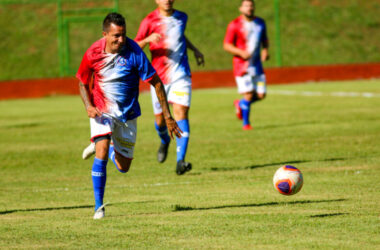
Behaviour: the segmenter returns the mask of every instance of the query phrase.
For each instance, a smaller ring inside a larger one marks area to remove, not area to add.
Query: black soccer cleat
[[[182,175],[187,172],[191,170],[192,168],[192,164],[188,162],[182,161],[184,160],[181,160],[177,162],[176,171],[177,175]]]
[[[157,159],[159,163],[163,163],[166,160],[168,151],[169,143],[165,144],[161,143],[157,153]]]

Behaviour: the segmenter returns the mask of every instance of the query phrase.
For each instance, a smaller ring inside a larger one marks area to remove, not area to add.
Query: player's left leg
[[[252,78],[253,83],[254,87],[254,96],[252,96],[251,103],[252,104],[257,101],[263,100],[266,96],[266,79],[265,74],[261,74]]]
[[[181,136],[183,137],[179,138],[176,138],[177,148],[177,161],[176,174],[181,175],[188,171],[190,171],[192,167],[190,162],[185,162],[185,158],[188,146],[189,141],[190,129],[188,116],[189,108],[185,106],[178,104],[173,104],[173,111],[175,119],[176,120],[178,125],[182,132]]]
[[[240,100],[239,105],[240,106],[243,123],[243,130],[248,130],[252,129],[251,125],[250,124],[250,118],[251,102],[252,98],[253,100],[254,92],[252,91],[250,92],[243,93],[243,98]]]
[[[241,116],[243,123],[243,130],[248,130],[252,129],[252,128],[250,124],[250,112],[251,100],[253,99],[254,93],[254,87],[253,83],[252,78],[249,74],[244,74],[246,75],[235,77],[235,78],[238,89],[238,93],[242,95],[243,98],[239,100],[235,100],[234,103],[235,109],[240,112],[237,112],[239,120]]]
[[[185,77],[180,79],[173,83],[168,93],[168,98],[169,102],[173,103],[173,111],[174,117],[178,125],[182,132],[182,138],[176,138],[177,148],[177,159],[176,174],[181,175],[188,171],[190,171],[192,167],[191,163],[185,161],[189,140],[190,133],[189,118],[189,109],[191,101],[191,77]]]
[[[113,142],[113,148],[110,157],[113,161],[116,166],[117,170],[122,173],[125,173],[129,171],[132,162],[137,133],[137,118],[135,119],[129,120],[125,123],[114,124],[111,137]]]

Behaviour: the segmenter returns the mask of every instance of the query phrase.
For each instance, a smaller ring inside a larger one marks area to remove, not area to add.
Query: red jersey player
[[[186,14],[173,8],[174,0],[156,0],[158,8],[147,15],[141,23],[135,40],[142,49],[148,44],[152,57],[152,64],[164,84],[169,103],[173,104],[173,109],[174,117],[183,133],[181,138],[177,138],[177,160],[176,173],[180,176],[191,169],[191,164],[185,161],[185,157],[189,139],[189,126],[188,115],[191,99],[191,76],[187,53],[188,48],[194,51],[198,65],[204,65],[204,59],[203,54],[185,37],[185,31],[188,18]],[[152,88],[152,101],[155,118],[155,126],[161,141],[160,147],[158,151],[157,158],[160,163],[165,161],[170,140],[164,120],[161,107]]]
[[[266,95],[266,78],[263,70],[262,61],[269,60],[268,47],[269,45],[266,30],[266,26],[264,20],[254,15],[255,8],[255,4],[253,0],[242,0],[239,10],[241,15],[232,21],[228,26],[224,41],[224,49],[233,55],[233,70],[239,93],[243,95],[242,100],[235,100],[234,103],[238,118],[243,120],[243,129],[248,130],[252,129],[249,119],[250,105],[256,101],[263,99]]]

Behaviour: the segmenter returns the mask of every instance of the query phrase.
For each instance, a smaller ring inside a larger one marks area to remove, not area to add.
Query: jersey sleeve
[[[267,31],[265,22],[263,20],[263,29],[261,39],[261,44],[268,44],[268,42]]]
[[[235,39],[236,35],[234,25],[234,23],[232,22],[228,25],[226,33],[224,40],[224,43],[231,44],[235,44]]]
[[[156,73],[155,69],[153,67],[149,61],[145,54],[141,49],[141,48],[137,46],[136,49],[137,50],[136,53],[137,54],[136,59],[136,65],[140,78],[145,82],[147,82],[151,80],[152,78]]]
[[[138,42],[144,39],[148,36],[150,35],[149,32],[149,23],[146,17],[141,23],[138,31],[136,36],[134,40],[137,42]]]
[[[92,78],[93,72],[90,61],[88,58],[88,50],[84,55],[82,61],[76,74],[76,77],[83,83],[87,85],[88,84],[90,84]]]

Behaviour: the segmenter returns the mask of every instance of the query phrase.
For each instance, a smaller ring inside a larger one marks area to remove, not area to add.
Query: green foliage
[[[380,45],[379,20],[380,4],[377,0],[360,1],[356,0],[337,0],[333,1],[323,0],[294,0],[280,2],[281,18],[281,34],[283,66],[376,62],[380,61]],[[56,77],[59,73],[57,30],[57,16],[56,5],[50,1],[21,1],[15,0],[16,4],[6,4],[0,1],[0,29],[2,33],[2,38],[0,42],[1,57],[0,80],[49,77]],[[206,55],[206,66],[201,68],[196,65],[194,57],[190,55],[191,67],[193,71],[231,69],[231,56],[223,50],[222,45],[227,24],[234,18],[238,16],[238,6],[240,1],[218,0],[177,0],[175,7],[187,13],[189,18],[186,34],[193,43]],[[96,39],[101,37],[101,23],[86,23],[84,24],[71,24],[70,29],[70,66],[73,70],[77,69],[84,52]],[[131,38],[135,36],[141,20],[156,7],[154,0],[120,0],[119,4],[121,13],[127,18],[128,34]],[[267,23],[269,37],[272,45],[269,51],[273,58],[264,65],[270,67],[275,66],[274,35],[274,16],[273,1],[257,1],[257,15],[263,17]],[[62,0],[64,4],[64,9],[91,8],[104,4],[109,6],[111,1],[87,0]]]
[[[341,83],[269,86],[267,99],[254,105],[252,111],[254,131],[242,131],[240,122],[235,118],[232,102],[238,96],[235,89],[194,90],[190,116],[191,135],[187,159],[193,163],[193,170],[183,176],[175,175],[175,142],[170,147],[170,155],[164,164],[156,163],[156,152],[159,142],[154,128],[150,94],[142,93],[140,98],[143,114],[138,121],[138,136],[132,168],[128,174],[120,174],[109,161],[105,200],[111,203],[106,209],[106,219],[93,222],[93,195],[90,175],[92,160],[82,161],[81,152],[88,142],[89,123],[79,97],[66,96],[24,100],[0,101],[0,132],[0,236],[1,248],[52,248],[167,249],[374,249],[379,247],[380,151],[380,114],[377,110],[380,104],[379,80]],[[302,170],[305,180],[303,188],[298,194],[289,197],[278,194],[273,188],[272,177],[276,169],[284,164],[293,164]],[[336,92],[376,93],[376,98],[354,97],[337,97]],[[284,95],[285,91],[292,91],[297,95]]]

